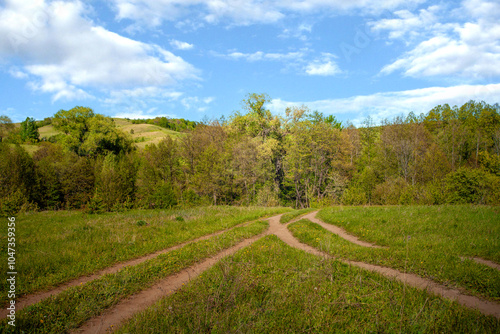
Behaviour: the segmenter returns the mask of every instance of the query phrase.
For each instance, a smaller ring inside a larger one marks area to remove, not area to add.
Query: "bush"
[[[159,184],[157,188],[153,194],[149,197],[150,203],[150,208],[157,208],[168,209],[173,207],[177,205],[177,196],[173,188],[170,184],[165,183],[163,184]]]
[[[500,204],[500,195],[498,189],[500,189],[500,178],[483,170],[477,169],[461,168],[456,171],[447,175],[445,179],[446,195],[446,202],[452,204],[462,204],[466,203],[479,204]]]
[[[103,213],[105,210],[105,206],[103,201],[100,195],[96,194],[90,199],[90,200],[86,208],[86,212],[90,214],[96,214]]]
[[[196,206],[201,204],[202,200],[200,196],[193,190],[191,189],[189,189],[183,192],[183,205],[188,206]]]
[[[401,204],[402,198],[405,193],[408,186],[407,182],[403,178],[399,177],[397,178],[389,178],[384,182],[376,186],[372,194],[372,199],[374,204],[383,205],[394,205]]]
[[[347,205],[362,205],[367,204],[367,197],[365,192],[362,188],[354,186],[354,187],[349,188],[344,191],[341,201],[342,204]]]
[[[27,203],[27,199],[21,190],[17,190],[6,197],[0,199],[0,216],[13,216],[17,215],[23,206]]]

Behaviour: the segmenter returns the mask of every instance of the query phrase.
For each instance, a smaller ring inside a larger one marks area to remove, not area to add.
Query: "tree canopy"
[[[70,150],[81,156],[91,156],[95,157],[102,154],[112,153],[115,154],[130,152],[133,148],[131,139],[124,133],[118,130],[112,119],[99,114],[95,114],[92,109],[84,107],[76,107],[69,110],[61,110],[55,114],[52,120],[54,127],[64,133],[63,145]]]

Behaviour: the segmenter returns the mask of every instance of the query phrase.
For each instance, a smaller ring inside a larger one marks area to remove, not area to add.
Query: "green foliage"
[[[0,208],[6,214],[14,214],[18,212],[23,204],[35,201],[37,198],[37,179],[33,160],[25,150],[19,145],[13,146],[4,143],[0,143]]]
[[[169,209],[175,207],[177,204],[177,195],[173,188],[170,184],[164,183],[166,184],[158,184],[156,189],[149,198],[151,208],[156,208]]]
[[[401,199],[404,195],[406,188],[408,188],[408,184],[403,178],[400,177],[396,178],[389,178],[385,181],[377,185],[374,190],[373,195],[373,204],[380,205],[394,205],[401,204]]]
[[[54,115],[52,122],[56,129],[64,132],[65,136],[62,142],[65,147],[81,156],[87,156],[96,157],[100,155],[126,153],[132,151],[132,140],[126,136],[127,135],[117,129],[112,119],[99,114],[95,114],[91,108],[76,107],[70,110],[61,110]]]
[[[128,202],[133,201],[136,193],[137,162],[134,156],[121,154],[117,156],[112,154],[108,154],[96,164],[95,170],[96,178],[96,191],[102,199],[106,210],[110,211],[114,209],[122,210],[122,205]]]
[[[478,169],[461,168],[454,172],[449,174],[445,180],[447,196],[447,202],[455,204],[467,203],[480,204],[495,204],[499,203],[500,177]]]
[[[144,220],[140,220],[138,221],[137,221],[136,225],[139,226],[146,226],[147,224]]]
[[[21,123],[20,134],[21,139],[23,143],[35,143],[39,141],[39,138],[38,127],[35,120],[33,118],[27,117],[26,120]]]
[[[22,191],[18,189],[12,193],[2,197],[0,200],[0,217],[16,216],[20,212],[22,207],[26,204],[28,200],[25,195]]]
[[[182,118],[178,119],[173,119],[166,117],[157,117],[153,119],[135,119],[131,121],[134,124],[150,124],[155,125],[178,132],[183,131],[191,131],[195,129],[200,123],[183,119]]]
[[[5,115],[0,115],[0,142],[2,142],[5,137],[7,137],[10,132],[14,129],[14,125],[9,117]]]
[[[500,110],[483,102],[470,101],[460,107],[445,105],[435,107],[425,115],[400,116],[377,126],[369,116],[358,130],[352,125],[344,126],[332,115],[326,116],[316,110],[312,112],[305,106],[287,108],[283,113],[275,115],[266,107],[271,100],[266,94],[249,94],[243,102],[242,109],[225,120],[191,124],[187,121],[162,118],[132,122],[153,124],[172,129],[192,129],[178,138],[168,136],[162,141],[146,146],[142,151],[132,154],[133,143],[126,133],[119,130],[112,119],[94,113],[92,109],[81,107],[60,111],[39,124],[51,124],[62,133],[47,139],[56,146],[45,144],[29,147],[32,154],[37,148],[41,153],[35,153],[35,176],[31,175],[21,190],[28,203],[35,203],[42,209],[81,208],[97,193],[101,194],[106,211],[123,211],[135,206],[142,208],[225,204],[248,205],[288,205],[297,208],[319,207],[341,203],[354,205],[379,204],[500,203],[490,185],[497,182],[491,175],[500,176]],[[7,117],[0,119],[0,136],[7,132],[4,142],[21,143],[21,131],[13,129]],[[476,176],[459,177],[457,171],[471,168],[485,170]],[[31,118],[23,123],[23,134],[36,126]],[[136,129],[137,141],[146,140]],[[32,166],[18,168],[34,171]],[[6,170],[6,175],[16,174]]]
[[[95,194],[90,200],[87,205],[86,208],[86,212],[90,214],[100,214],[104,212],[106,208],[104,202],[102,198],[99,194]]]
[[[479,160],[480,164],[484,169],[490,173],[495,175],[500,176],[500,155],[496,154],[492,154],[487,151],[484,151],[479,153]]]
[[[352,186],[354,187],[350,187],[345,190],[341,199],[341,203],[345,205],[364,205],[368,203],[368,200],[365,191],[360,187]]]

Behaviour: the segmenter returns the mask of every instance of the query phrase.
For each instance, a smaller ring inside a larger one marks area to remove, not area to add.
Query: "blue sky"
[[[492,104],[500,101],[500,2],[496,0],[349,0],[124,0],[92,1],[5,0],[0,2],[0,112],[18,123],[27,117],[43,119],[62,109],[70,109],[75,106],[89,106],[96,112],[115,117],[144,118],[159,116],[179,117],[197,121],[228,116],[241,108],[241,102],[248,93],[267,93],[273,100],[267,105],[274,113],[281,113],[289,106],[304,106],[358,125],[369,115],[377,122],[410,112],[425,113],[438,104],[460,105],[470,100],[482,100]]]

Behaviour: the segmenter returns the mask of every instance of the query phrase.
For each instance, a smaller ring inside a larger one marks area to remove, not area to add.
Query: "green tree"
[[[171,138],[167,137],[157,145],[154,144],[147,146],[143,153],[142,163],[138,173],[138,190],[141,202],[149,207],[157,207],[165,208],[174,206],[176,203],[183,186],[183,175],[181,167],[181,158],[179,154],[179,143]]]
[[[62,190],[61,177],[61,166],[65,158],[63,149],[60,145],[47,142],[43,142],[38,150],[34,154],[33,159],[35,162],[37,175],[39,180],[38,189],[38,194],[40,207],[44,209],[58,209],[63,207],[64,203],[64,195]]]
[[[284,139],[287,133],[286,127],[282,118],[274,115],[265,107],[266,103],[270,102],[269,96],[265,94],[250,94],[243,102],[243,107],[246,112],[244,115],[238,112],[231,116],[228,126],[231,132],[235,132],[242,135],[246,135],[259,140],[258,152],[261,159],[267,160],[265,169],[270,173],[267,179],[275,184],[270,188],[279,196],[283,187],[284,174],[283,161],[285,155],[284,144]]]
[[[9,117],[5,115],[1,115],[0,118],[0,142],[4,140],[2,139],[5,138],[9,133],[11,131],[14,129],[14,125]]]
[[[126,153],[130,152],[133,148],[131,139],[124,133],[118,130],[112,119],[99,114],[95,114],[91,108],[76,107],[70,110],[61,110],[54,115],[52,122],[55,128],[65,133],[63,141],[65,147],[81,156],[97,157],[99,155]]]
[[[0,143],[0,211],[4,214],[14,214],[18,212],[23,204],[29,203],[35,201],[37,192],[36,190],[37,181],[33,159],[29,155],[21,146],[17,145],[12,147],[8,144]]]
[[[26,120],[21,123],[20,134],[22,142],[27,143],[25,142],[34,143],[39,141],[39,136],[38,127],[35,120],[33,118],[27,117]]]
[[[96,172],[95,189],[94,197],[102,199],[103,204],[106,210],[111,211],[120,210],[131,206],[135,199],[137,174],[137,161],[133,155],[120,154],[120,155],[109,154],[97,163],[95,168]]]

